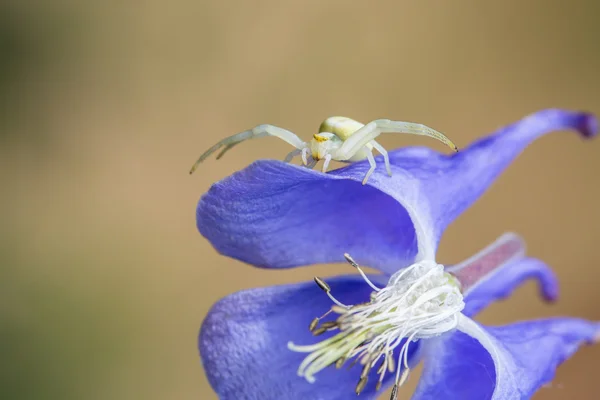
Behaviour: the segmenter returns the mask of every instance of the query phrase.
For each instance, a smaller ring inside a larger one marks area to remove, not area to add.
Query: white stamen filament
[[[347,309],[351,307],[342,303],[338,300],[329,292],[326,293],[328,296],[332,301],[333,302],[339,306]]]
[[[374,285],[364,272],[360,267],[348,253],[345,253],[344,256],[349,263],[358,270],[363,279],[364,279],[369,286],[377,292],[379,292],[381,289]]]
[[[396,373],[396,385],[400,386],[408,378],[408,346],[414,341],[436,336],[453,329],[457,326],[459,313],[464,307],[463,297],[457,284],[444,270],[443,266],[431,261],[422,261],[405,268],[391,277],[386,287],[380,289],[373,284],[350,256],[346,255],[347,260],[356,268],[369,286],[375,290],[369,303],[347,306],[337,300],[331,293],[327,293],[334,303],[343,308],[333,306],[332,310],[339,315],[336,321],[313,331],[317,335],[327,330],[338,329],[338,334],[315,344],[305,346],[288,343],[288,349],[298,352],[309,353],[298,367],[298,375],[313,383],[315,374],[334,363],[338,367],[347,360],[353,359],[363,364],[363,371],[357,389],[357,394],[364,389],[368,372],[379,363],[378,381],[382,382],[387,371]],[[396,365],[394,365],[393,354],[396,348],[401,345]]]

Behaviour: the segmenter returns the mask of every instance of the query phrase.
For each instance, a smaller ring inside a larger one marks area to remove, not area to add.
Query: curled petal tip
[[[577,128],[585,138],[591,138],[597,135],[598,131],[598,121],[596,117],[591,113],[582,113],[581,118],[581,122]]]
[[[545,285],[540,282],[539,287],[540,285],[540,291],[543,298],[546,302],[552,303],[558,300],[559,296],[560,289],[558,283],[552,284],[547,284]]]
[[[555,303],[558,299],[559,296],[558,293],[554,293],[550,294],[548,293],[542,293],[543,300],[548,303]]]
[[[600,342],[600,324],[599,322],[598,331],[594,338],[592,343],[595,344],[599,344]]]

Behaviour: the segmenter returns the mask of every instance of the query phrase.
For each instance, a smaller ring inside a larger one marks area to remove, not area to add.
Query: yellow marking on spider
[[[314,134],[313,137],[316,141],[320,142],[324,142],[330,139],[319,134]]]

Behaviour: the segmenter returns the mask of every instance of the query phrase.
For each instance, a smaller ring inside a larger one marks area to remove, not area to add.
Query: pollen
[[[395,388],[401,386],[407,378],[410,370],[408,363],[408,352],[410,344],[418,340],[434,337],[454,329],[457,325],[460,312],[464,307],[463,296],[455,280],[445,271],[443,266],[432,261],[422,261],[401,270],[391,277],[386,287],[380,289],[371,282],[358,265],[350,256],[346,255],[347,261],[358,270],[369,286],[374,289],[369,302],[349,306],[338,301],[330,292],[329,285],[319,278],[315,280],[335,304],[323,317],[313,320],[309,327],[312,333],[317,336],[327,332],[336,332],[333,336],[312,345],[297,345],[292,342],[288,343],[288,348],[294,352],[309,353],[299,366],[297,373],[311,383],[315,381],[315,375],[332,364],[339,368],[349,360],[351,366],[359,362],[362,368],[356,388],[357,395],[365,389],[370,371],[375,369],[379,375],[376,389],[380,388],[386,373],[396,373]],[[320,324],[320,319],[332,313],[337,314],[337,318]]]

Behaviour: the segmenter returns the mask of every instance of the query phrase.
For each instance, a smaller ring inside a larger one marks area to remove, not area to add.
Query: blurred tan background
[[[281,158],[291,149],[276,139],[261,139],[238,146],[219,162],[208,160],[193,177],[187,171],[198,155],[217,140],[260,123],[278,124],[308,139],[326,116],[342,114],[365,122],[379,117],[417,121],[444,131],[460,146],[545,106],[600,111],[600,7],[593,1],[363,1],[157,1],[85,2],[4,0],[0,5],[0,305],[0,399],[216,399],[202,372],[196,347],[197,330],[213,301],[239,289],[349,272],[346,266],[323,266],[279,272],[258,270],[218,255],[195,229],[195,203],[210,184],[260,158]],[[479,319],[488,324],[502,324],[529,318],[568,315],[600,320],[599,194],[600,140],[585,143],[573,134],[557,134],[543,138],[525,152],[478,203],[450,227],[441,244],[438,261],[449,264],[468,257],[509,229],[526,237],[530,254],[549,262],[562,281],[562,299],[553,307],[542,303],[533,284],[524,285],[510,300],[492,306]],[[600,350],[587,346],[560,368],[553,384],[539,392],[535,399],[597,399]],[[447,151],[434,141],[393,136],[380,139],[387,148],[423,143]],[[407,399],[418,379],[415,374],[401,394]]]

